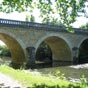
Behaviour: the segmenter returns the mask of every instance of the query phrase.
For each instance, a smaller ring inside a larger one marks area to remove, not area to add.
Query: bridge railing
[[[44,24],[38,23],[29,22],[23,21],[10,20],[6,19],[0,19],[0,25],[12,26],[25,27],[33,27],[31,28],[35,27],[39,29],[40,28],[52,29],[50,30],[54,29],[59,30],[57,29],[64,30],[61,26],[51,25]]]
[[[26,25],[27,27],[27,23],[22,21],[11,20],[5,19],[0,19],[0,24],[7,25],[5,24],[10,25]]]
[[[38,23],[29,22],[23,21],[12,20],[4,19],[0,19],[0,26],[8,26],[9,28],[9,26],[13,27],[17,27],[26,28],[24,27],[29,28],[35,28],[36,30],[39,29],[50,30],[51,32],[51,30],[55,31],[68,32],[65,30],[66,29],[61,26],[54,25],[50,25]],[[87,33],[88,35],[88,30],[83,30],[79,28],[73,28],[76,33]]]

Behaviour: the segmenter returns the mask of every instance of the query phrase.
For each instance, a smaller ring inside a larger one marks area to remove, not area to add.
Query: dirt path
[[[25,88],[21,86],[23,85],[19,84],[19,82],[13,79],[12,78],[1,73],[0,74],[0,88]]]

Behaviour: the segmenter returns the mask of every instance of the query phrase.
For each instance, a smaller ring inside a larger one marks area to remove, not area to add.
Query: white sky
[[[82,25],[86,25],[84,24],[88,23],[88,18],[87,18],[83,16],[82,17],[78,17],[76,22],[74,24],[73,22],[73,27],[78,28]]]

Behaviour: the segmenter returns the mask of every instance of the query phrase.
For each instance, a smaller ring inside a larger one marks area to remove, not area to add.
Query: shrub
[[[9,56],[10,58],[11,55],[10,50],[5,46],[0,46],[0,54],[1,58],[3,56]]]

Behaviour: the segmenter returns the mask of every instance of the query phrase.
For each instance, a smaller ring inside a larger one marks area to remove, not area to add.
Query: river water
[[[62,75],[63,73],[65,77],[70,80],[75,81],[73,80],[78,81],[80,81],[80,77],[81,79],[84,74],[84,76],[88,81],[88,63],[85,64],[76,65],[66,66],[56,67],[48,68],[38,69],[38,71],[44,74],[50,74],[48,73],[54,74],[58,71],[62,72],[61,73]]]
[[[74,79],[75,79],[79,80],[82,76],[82,75],[86,76],[84,77],[88,79],[88,63],[84,64],[82,64],[76,65],[67,66],[53,67],[44,68],[36,69],[32,70],[35,71],[39,72],[43,74],[50,74],[48,73],[53,74],[54,74],[58,71],[60,71],[62,75],[63,74],[64,74],[66,78],[71,79],[69,80]],[[11,61],[11,58],[7,57],[9,58],[6,58],[0,59],[0,64],[4,64],[8,65]]]

